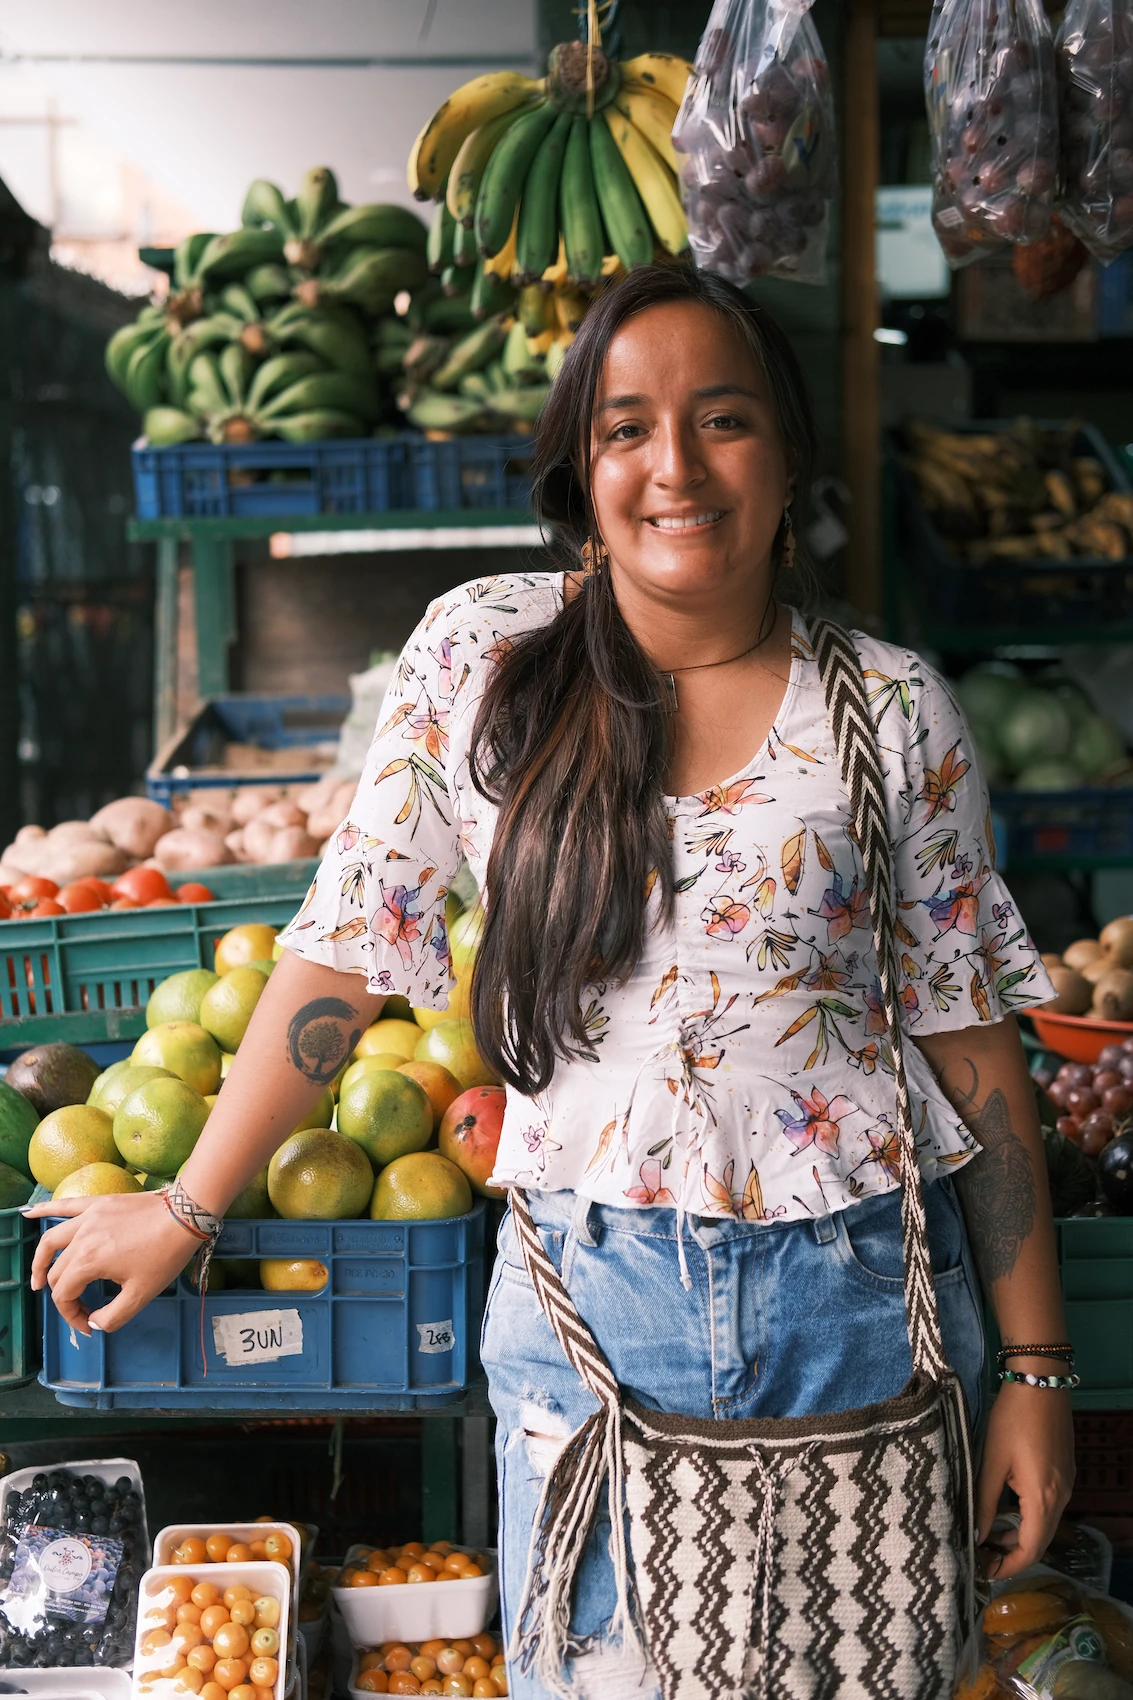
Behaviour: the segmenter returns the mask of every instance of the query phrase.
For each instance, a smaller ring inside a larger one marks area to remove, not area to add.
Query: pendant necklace
[[[676,714],[679,708],[676,685],[676,674],[705,669],[729,664],[750,655],[765,642],[775,624],[775,614],[773,613],[771,627],[767,632],[763,632],[761,623],[761,634],[747,649],[732,656],[715,661],[696,664],[660,671],[666,698],[663,706],[667,712]],[[768,607],[774,609],[773,601]]]

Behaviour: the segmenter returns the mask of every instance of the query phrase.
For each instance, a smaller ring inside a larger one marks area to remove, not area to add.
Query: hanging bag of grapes
[[[809,11],[812,0],[715,0],[673,133],[673,147],[684,157],[679,178],[695,263],[740,284],[765,275],[813,283],[823,283],[830,205],[836,186],[834,114],[828,65]]]
[[[1133,244],[1133,0],[1069,0],[1059,29],[1056,54],[1061,110],[1061,148],[1063,191],[1059,217],[1097,259],[1107,263]]]
[[[1057,197],[1059,169],[1058,110],[1053,41],[1041,0],[935,0],[926,47],[924,78],[932,146],[934,227],[950,266],[959,269],[1006,245],[1031,244],[1049,239]]]

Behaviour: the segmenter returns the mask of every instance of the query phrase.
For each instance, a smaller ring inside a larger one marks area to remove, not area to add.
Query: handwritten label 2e
[[[303,1350],[303,1332],[301,1316],[297,1309],[256,1311],[251,1313],[214,1316],[212,1320],[215,1350],[230,1366],[271,1362],[287,1356],[300,1355]]]
[[[442,1321],[416,1325],[419,1336],[418,1352],[422,1354],[440,1354],[452,1351],[455,1344],[452,1319]]]

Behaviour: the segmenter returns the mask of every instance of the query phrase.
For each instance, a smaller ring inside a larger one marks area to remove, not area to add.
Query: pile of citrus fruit
[[[266,1591],[258,1595],[244,1583],[222,1589],[207,1579],[189,1576],[155,1577],[147,1584],[147,1594],[156,1602],[143,1612],[143,1630],[133,1679],[138,1693],[161,1693],[167,1686],[171,1696],[197,1695],[206,1700],[275,1700],[279,1671],[281,1602]]]
[[[473,1696],[478,1700],[487,1700],[509,1693],[504,1656],[495,1637],[486,1632],[467,1639],[446,1640],[439,1638],[420,1643],[388,1642],[359,1656],[358,1674],[352,1686],[367,1693],[398,1695],[422,1694],[428,1695]]]
[[[486,1574],[487,1564],[482,1554],[457,1548],[447,1541],[436,1542],[430,1547],[415,1541],[396,1548],[357,1548],[340,1572],[338,1586],[353,1588],[472,1580]]]

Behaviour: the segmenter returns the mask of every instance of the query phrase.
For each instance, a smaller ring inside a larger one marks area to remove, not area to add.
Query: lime
[[[268,1168],[268,1191],[272,1203],[281,1216],[290,1219],[332,1220],[356,1217],[364,1213],[373,1188],[373,1171],[364,1151],[354,1142],[333,1130],[309,1129],[293,1134],[275,1153]]]
[[[422,1151],[429,1143],[433,1130],[433,1111],[428,1097],[421,1084],[396,1070],[378,1069],[364,1072],[348,1084],[344,1081],[338,1101],[337,1131],[360,1144],[376,1169],[408,1153]]]
[[[201,1094],[183,1080],[162,1078],[143,1084],[127,1097],[116,1112],[113,1122],[113,1139],[121,1158],[145,1172],[166,1175],[175,1173],[190,1154],[209,1114],[209,1108]]]
[[[253,966],[243,966],[229,970],[210,988],[201,1001],[199,1022],[215,1039],[224,1053],[234,1053],[243,1039],[256,1005],[266,986],[266,977]]]
[[[33,1133],[28,1149],[28,1159],[32,1175],[39,1183],[53,1192],[68,1175],[90,1164],[104,1163],[122,1166],[122,1160],[114,1141],[112,1119],[105,1111],[86,1105],[64,1106],[43,1119]]]
[[[89,1105],[105,1110],[112,1118],[125,1098],[137,1087],[155,1078],[176,1078],[170,1070],[156,1065],[133,1063],[129,1057],[113,1064],[97,1078],[87,1101]]]
[[[216,1093],[220,1080],[220,1050],[212,1036],[197,1023],[185,1021],[162,1024],[147,1031],[135,1045],[131,1060],[137,1063],[153,1064],[165,1068],[203,1094]]]
[[[189,969],[170,976],[159,984],[151,995],[146,1007],[146,1027],[150,1028],[170,1022],[179,1021],[199,1022],[202,999],[219,977],[214,971],[206,969]]]

